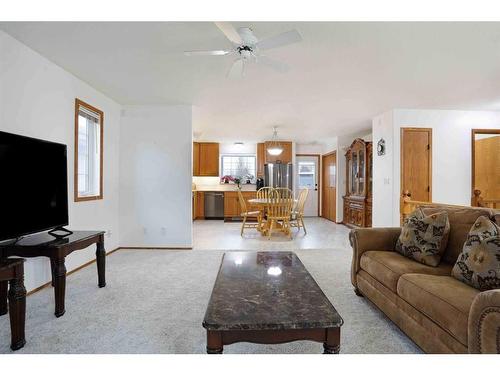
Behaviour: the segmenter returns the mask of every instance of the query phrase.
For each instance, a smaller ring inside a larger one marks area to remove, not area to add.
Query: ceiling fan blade
[[[302,41],[302,37],[297,30],[292,30],[287,32],[271,37],[264,39],[260,41],[256,44],[259,49],[265,50],[284,46]]]
[[[242,77],[244,72],[244,60],[242,59],[238,59],[237,61],[236,59],[228,72],[227,77],[233,79],[237,79]]]
[[[230,53],[232,51],[222,50],[213,50],[211,51],[184,51],[184,55],[189,56],[213,56],[226,55]]]
[[[289,70],[289,66],[286,64],[279,61],[274,60],[266,56],[262,55],[258,57],[257,62],[258,63],[262,64],[282,73],[286,72]]]
[[[215,22],[216,25],[225,35],[232,43],[239,45],[243,44],[243,41],[241,37],[231,23],[225,22]]]
[[[241,38],[243,42],[243,44],[248,45],[255,45],[258,41],[257,37],[254,34],[252,29],[248,27],[239,27],[237,31]]]

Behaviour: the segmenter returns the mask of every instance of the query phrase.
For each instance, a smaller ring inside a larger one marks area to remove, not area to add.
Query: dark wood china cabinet
[[[351,227],[371,227],[372,221],[372,187],[373,165],[373,151],[372,142],[365,141],[357,137],[353,142],[345,154],[346,160],[346,194],[344,197],[343,223]]]

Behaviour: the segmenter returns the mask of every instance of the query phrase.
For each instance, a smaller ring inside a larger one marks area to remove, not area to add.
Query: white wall
[[[372,190],[373,194],[372,203],[372,227],[379,227],[392,226],[394,211],[393,205],[394,195],[394,143],[393,120],[393,112],[391,111],[378,116],[374,118],[372,122],[374,146],[373,157],[373,181]],[[386,154],[379,156],[377,153],[377,143],[382,137],[385,141],[386,149]]]
[[[121,125],[120,162],[120,245],[126,247],[192,247],[192,197],[191,193],[192,173],[192,106],[178,105],[180,106],[133,106],[123,107]]]
[[[76,230],[91,229],[107,231],[106,242],[106,250],[110,251],[118,247],[119,230],[118,219],[119,191],[118,187],[119,173],[120,106],[115,102],[0,30],[0,130],[67,144],[68,148],[68,162],[69,228]],[[74,203],[72,197],[73,192],[74,118],[75,98],[78,98],[104,111],[104,200]],[[50,281],[50,264],[47,258],[32,258],[25,263],[25,274],[26,288],[30,290]],[[74,252],[66,258],[66,266],[69,271],[95,258],[95,246],[81,251]]]
[[[442,203],[461,205],[469,205],[471,197],[471,130],[475,128],[500,129],[500,112],[485,111],[427,110],[395,109],[374,119],[373,124],[374,143],[383,135],[386,140],[387,154],[384,158],[378,157],[374,158],[374,205],[373,218],[374,226],[399,225],[400,209],[400,128],[405,127],[417,127],[432,128],[432,201]],[[390,203],[392,214],[390,218],[386,207]],[[389,184],[383,184],[386,178],[390,179]],[[390,134],[392,126],[392,137]]]

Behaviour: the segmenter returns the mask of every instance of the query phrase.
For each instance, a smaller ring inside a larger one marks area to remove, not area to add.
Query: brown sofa
[[[430,267],[407,258],[393,250],[402,228],[369,228],[353,229],[350,233],[350,240],[353,251],[351,278],[356,294],[365,296],[381,310],[396,324],[419,346],[427,353],[500,353],[500,289],[481,292],[459,281],[451,276],[452,267],[461,251],[467,235],[472,225],[479,216],[488,216],[499,221],[500,211],[481,208],[448,207],[422,207],[425,214],[446,210],[449,216],[450,226],[450,234],[446,250],[438,267]]]

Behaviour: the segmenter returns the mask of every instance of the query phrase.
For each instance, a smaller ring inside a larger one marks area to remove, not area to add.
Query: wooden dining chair
[[[238,189],[238,198],[240,205],[241,210],[241,214],[240,214],[243,218],[242,226],[240,235],[243,236],[244,230],[246,228],[254,228],[259,229],[261,228],[262,220],[261,211],[258,210],[254,211],[249,211],[246,202],[240,189]],[[247,223],[247,218],[257,218],[257,223]]]
[[[272,195],[274,195],[275,191],[276,190],[272,187],[262,187],[257,191],[256,196],[257,199],[267,199]]]
[[[293,199],[293,191],[288,188],[282,187],[278,187],[280,188],[275,188],[275,190],[280,197],[284,199]]]
[[[290,222],[291,214],[294,202],[294,198],[284,198],[276,194],[269,198],[269,203],[267,209],[268,233],[268,238],[270,241],[273,230],[277,229],[277,226],[280,225],[280,230],[289,235],[290,239],[292,238],[292,234],[290,228]]]
[[[307,233],[303,218],[304,218],[304,209],[305,205],[308,195],[308,189],[304,189],[300,191],[297,204],[295,208],[292,212],[292,218],[290,223],[291,227],[297,227],[299,232],[302,226],[306,235]]]
[[[257,191],[256,196],[257,199],[268,199],[276,194],[276,192],[275,188],[271,187],[262,187]],[[262,220],[267,217],[266,216],[266,210],[265,206],[261,206],[261,212],[260,210]]]

